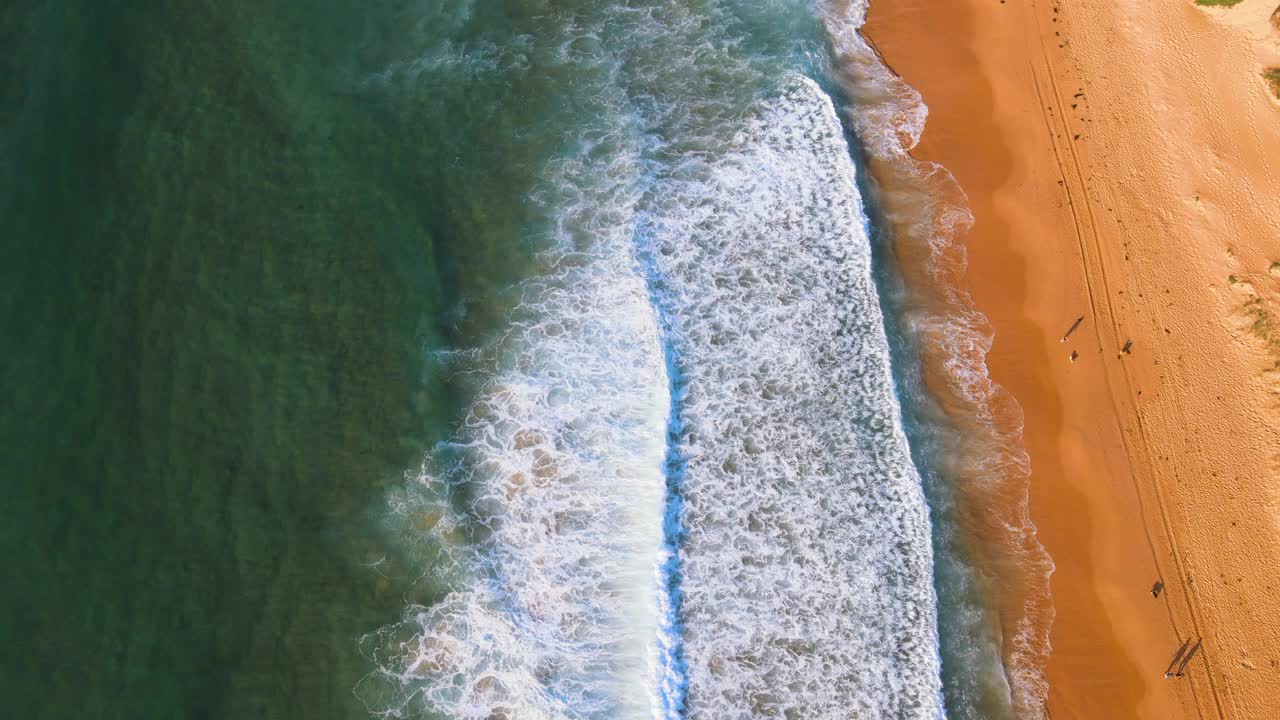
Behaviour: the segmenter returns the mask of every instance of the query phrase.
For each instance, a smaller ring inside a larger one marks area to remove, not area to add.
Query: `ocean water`
[[[0,708],[15,717],[613,719],[1008,718],[1038,669],[1005,652],[980,553],[970,553],[930,428],[929,400],[910,384],[916,344],[881,226],[876,185],[862,164],[869,135],[847,67],[848,43],[865,7],[790,0],[373,0],[88,3],[84,0],[15,0],[0,11],[0,327],[6,401],[0,408],[0,534],[11,580],[0,594]]]

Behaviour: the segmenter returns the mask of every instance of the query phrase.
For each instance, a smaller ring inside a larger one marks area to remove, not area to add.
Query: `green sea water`
[[[534,117],[554,116],[532,90],[503,116],[493,98],[510,89],[472,81],[450,85],[443,74],[377,79],[451,23],[451,3],[258,0],[175,1],[17,0],[0,6],[0,546],[7,567],[0,599],[0,716],[15,718],[354,718],[368,715],[351,690],[369,669],[358,638],[431,593],[392,552],[379,519],[387,492],[449,429],[466,399],[432,353],[479,343],[509,302],[503,291],[531,265],[530,215],[511,199],[544,149],[537,140],[511,141]]]
[[[7,563],[0,595],[0,718],[366,718],[422,688],[372,683],[371,633],[400,644],[405,608],[430,607],[452,588],[425,510],[438,499],[413,478],[458,430],[493,359],[494,338],[521,324],[522,280],[547,277],[553,241],[565,267],[590,250],[595,232],[622,217],[651,221],[653,198],[640,190],[728,150],[743,121],[791,73],[815,76],[835,95],[814,2],[682,0],[653,3],[559,0],[10,0],[0,4],[0,550]],[[956,656],[972,639],[954,618],[968,597],[941,612],[947,702],[953,717],[991,717]],[[420,492],[432,496],[407,512],[388,512],[389,503],[413,504]],[[631,183],[615,197],[592,186]]]

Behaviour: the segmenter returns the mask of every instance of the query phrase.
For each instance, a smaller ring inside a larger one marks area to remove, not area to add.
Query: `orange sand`
[[[1280,349],[1280,193],[1280,106],[1270,97],[1260,71],[1280,62],[1280,43],[1269,20],[1277,0],[1248,0],[1233,9],[1199,9],[1189,0],[874,0],[867,32],[892,67],[923,94],[931,115],[916,156],[948,167],[968,195],[976,223],[965,239],[969,249],[968,286],[997,333],[988,361],[993,379],[1011,390],[1025,411],[1025,442],[1031,458],[1031,514],[1054,561],[1052,654],[1046,670],[1053,720],[1115,718],[1280,718]],[[1202,637],[1203,644],[1182,678],[1162,678],[1182,640]],[[1065,344],[1059,339],[1079,315],[1086,319]],[[1167,586],[1158,600],[1149,591],[1158,578]]]

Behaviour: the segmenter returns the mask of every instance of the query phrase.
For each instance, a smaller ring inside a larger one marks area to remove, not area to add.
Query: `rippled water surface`
[[[903,425],[878,281],[891,270],[873,265],[868,189],[831,63],[832,29],[852,27],[859,4],[836,11],[803,1],[373,0],[142,1],[16,0],[0,8],[0,327],[5,401],[0,407],[0,530],[10,581],[0,595],[0,706],[29,718],[695,718],[699,720],[979,717],[971,674],[948,649],[991,640],[981,622],[939,628],[938,617],[983,615],[936,587],[934,555],[948,520],[930,505]],[[969,583],[964,558],[945,557],[948,576]]]

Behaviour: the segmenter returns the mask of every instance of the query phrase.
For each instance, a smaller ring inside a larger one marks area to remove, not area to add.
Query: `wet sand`
[[[1280,288],[1280,161],[1280,106],[1270,98],[1260,71],[1276,63],[1269,19],[1275,0],[1250,0],[1230,10],[1204,10],[1185,0],[1047,2],[1015,0],[875,0],[865,31],[890,65],[923,95],[930,117],[914,156],[945,165],[961,183],[976,223],[962,240],[968,246],[967,288],[994,328],[995,340],[987,359],[992,379],[1012,391],[1025,413],[1024,441],[1031,460],[1030,512],[1056,567],[1050,588],[1056,616],[1047,667],[1048,709],[1053,718],[1271,718],[1280,702],[1280,474]],[[1180,644],[1204,637],[1182,678],[1162,677]],[[1085,318],[1065,343],[1060,338],[1078,317]],[[1157,600],[1150,591],[1158,579],[1166,586]]]

